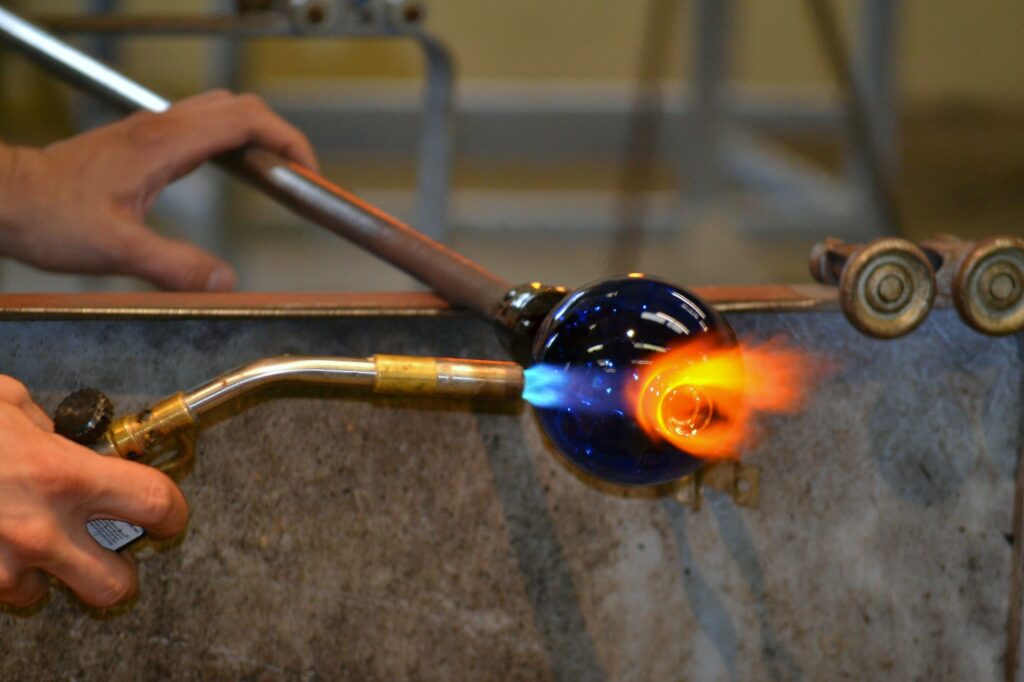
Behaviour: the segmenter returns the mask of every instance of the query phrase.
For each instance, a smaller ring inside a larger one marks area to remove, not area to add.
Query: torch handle
[[[218,165],[243,178],[296,213],[349,240],[402,270],[432,288],[452,304],[465,306],[486,317],[504,323],[498,313],[512,285],[474,262],[424,235],[396,218],[365,202],[316,174],[266,149],[248,147],[219,157]],[[0,39],[63,79],[122,110],[162,112],[172,105],[169,101],[0,6]]]

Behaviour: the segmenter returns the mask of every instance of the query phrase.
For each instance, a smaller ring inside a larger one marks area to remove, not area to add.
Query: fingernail
[[[211,292],[230,291],[234,285],[234,276],[230,269],[222,268],[217,268],[211,272],[205,286],[205,290]]]

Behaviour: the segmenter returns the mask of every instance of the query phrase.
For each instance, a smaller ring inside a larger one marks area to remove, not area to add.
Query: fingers
[[[133,237],[123,247],[125,253],[117,268],[121,273],[136,276],[169,290],[202,291],[230,291],[235,287],[236,276],[232,266],[210,253],[188,243],[161,236],[142,225],[135,225],[130,228]]]
[[[0,450],[5,458],[0,470],[0,601],[18,607],[28,606],[44,596],[47,590],[42,570],[65,582],[85,603],[104,609],[131,597],[137,590],[138,580],[134,564],[125,556],[103,549],[90,535],[85,524],[92,519],[109,517],[144,526],[157,539],[177,535],[187,526],[188,506],[180,491],[166,475],[145,465],[99,455],[57,435],[39,430],[16,406],[6,403],[0,405]],[[13,385],[0,383],[0,390],[10,390]]]
[[[35,424],[45,431],[51,432],[55,429],[53,422],[49,415],[42,410],[36,403],[30,401],[27,405],[23,405],[22,408],[28,418]]]
[[[49,584],[43,572],[37,569],[25,569],[18,574],[9,576],[4,573],[4,569],[0,566],[0,603],[4,603],[19,609],[31,606],[43,599],[49,593]]]
[[[141,464],[113,458],[98,457],[94,455],[85,462],[81,473],[89,490],[88,497],[78,505],[89,516],[80,524],[84,529],[84,521],[101,518],[114,518],[142,526],[153,537],[160,539],[172,537],[184,531],[188,520],[188,505],[182,493],[169,477],[155,469]]]
[[[239,107],[249,113],[247,130],[249,137],[248,143],[258,145],[277,152],[284,157],[312,170],[318,170],[317,159],[312,147],[305,135],[286,122],[275,113],[260,99],[253,95],[239,95]]]
[[[8,376],[0,375],[0,401],[9,403],[19,408],[34,424],[47,431],[53,431],[53,424],[50,418],[32,399],[26,387],[20,382]]]
[[[63,542],[55,557],[42,568],[65,584],[87,604],[97,608],[109,608],[133,597],[138,592],[138,576],[135,564],[125,555],[107,551],[99,547],[83,527],[80,532],[75,532]]]
[[[138,577],[134,562],[127,557],[101,548],[89,535],[83,523],[65,528],[37,517],[29,520],[16,532],[10,533],[14,542],[2,549],[0,560],[0,601],[20,609],[33,605],[48,594],[48,582],[43,572],[49,573],[64,583],[86,603],[97,608],[108,608],[133,596],[138,590]]]
[[[168,182],[188,173],[205,160],[221,153],[248,145],[257,145],[274,151],[293,161],[311,169],[317,169],[316,155],[306,137],[276,114],[259,98],[250,94],[236,95],[220,90],[182,100],[161,114],[137,114],[134,118],[134,143],[166,170]]]

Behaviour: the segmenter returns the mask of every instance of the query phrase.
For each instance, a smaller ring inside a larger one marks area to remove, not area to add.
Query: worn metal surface
[[[1017,337],[987,338],[965,327],[953,311],[941,310],[910,336],[894,341],[869,340],[850,328],[839,312],[734,313],[728,317],[742,336],[789,335],[800,347],[834,356],[840,367],[817,390],[806,413],[764,421],[762,439],[748,460],[761,467],[759,508],[742,508],[710,491],[700,512],[686,510],[667,493],[617,491],[585,481],[549,451],[528,412],[450,402],[291,393],[255,405],[204,430],[194,471],[182,482],[193,514],[184,542],[141,560],[142,595],[130,610],[113,618],[95,619],[64,593],[31,618],[0,614],[0,679],[345,679],[642,680],[997,679],[1003,666],[1012,550],[1009,538],[1019,440],[1021,368]],[[0,322],[2,370],[23,380],[48,409],[82,383],[108,390],[121,409],[132,409],[254,358],[281,353],[360,355],[395,353],[504,357],[492,328],[464,315],[366,316],[307,319],[8,320]]]
[[[175,319],[208,317],[217,318],[260,318],[271,317],[294,318],[363,316],[367,317],[432,316],[453,314],[450,305],[436,295],[428,293],[357,293],[347,292],[325,293],[203,293],[148,292],[144,293],[40,294],[5,294],[0,297],[0,319],[67,319],[154,318]],[[691,291],[723,312],[753,312],[831,310],[839,306],[835,287],[816,285],[770,285],[757,287],[735,286],[694,287]]]

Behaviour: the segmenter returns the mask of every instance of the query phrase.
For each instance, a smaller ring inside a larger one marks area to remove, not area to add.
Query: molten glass
[[[592,475],[621,485],[651,485],[675,480],[699,468],[702,460],[737,457],[752,434],[752,416],[759,411],[783,411],[797,408],[803,393],[807,358],[778,344],[740,345],[730,327],[715,310],[685,290],[642,275],[601,281],[576,291],[553,310],[539,330],[534,349],[535,365],[526,370],[524,398],[534,405],[546,434],[569,461]]]

